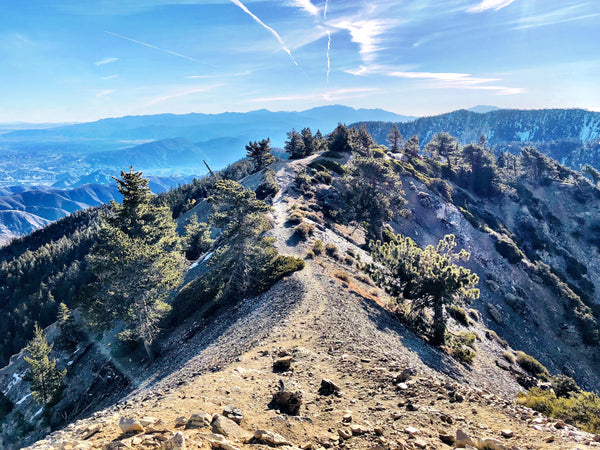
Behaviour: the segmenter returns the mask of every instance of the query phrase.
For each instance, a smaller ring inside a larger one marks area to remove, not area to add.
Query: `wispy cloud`
[[[100,91],[96,95],[96,97],[99,98],[109,95],[115,92],[115,90],[113,89],[108,89]]]
[[[147,43],[128,37],[115,33],[109,31],[105,31],[107,34],[144,46],[169,54],[182,58],[186,59],[191,61],[200,62],[200,61],[196,59],[176,52],[158,47],[151,44]]]
[[[327,25],[327,16],[328,4],[328,0],[326,0],[323,12],[323,18],[325,25],[326,31],[328,38],[326,57],[327,61],[327,83],[329,83],[329,80],[331,68],[331,61],[330,57],[331,45],[331,33]]]
[[[557,24],[592,18],[600,16],[600,13],[585,13],[582,8],[589,5],[586,3],[580,3],[567,7],[561,8],[542,14],[520,18],[512,29],[515,30],[532,28]]]
[[[95,62],[94,64],[97,66],[99,66],[116,62],[117,61],[119,61],[119,58],[113,57],[109,57],[111,58],[106,58]]]
[[[173,99],[187,96],[199,93],[207,92],[223,85],[221,84],[212,85],[196,87],[179,90],[171,93],[156,97],[147,102],[145,106],[150,106],[167,101]]]
[[[526,92],[524,88],[519,88],[509,87],[491,83],[502,81],[500,78],[490,78],[476,77],[470,74],[465,73],[443,72],[425,72],[401,70],[396,70],[389,67],[378,65],[361,66],[357,69],[350,69],[345,71],[356,76],[365,76],[375,74],[398,78],[421,80],[429,80],[433,83],[426,87],[435,88],[464,89],[473,90],[486,90],[493,91],[498,95],[509,95],[522,94]]]
[[[516,0],[482,0],[479,4],[468,9],[467,8],[467,12],[476,13],[486,11],[492,9],[497,11],[509,5]]]
[[[259,18],[254,14],[239,0],[232,0],[230,1],[236,5],[249,15],[258,23],[264,28],[270,32],[277,40],[281,46],[281,47],[290,57],[295,65],[298,66],[298,64],[295,59],[291,52],[282,39],[278,33],[272,28],[267,25]]]
[[[252,69],[240,72],[227,74],[227,73],[212,74],[200,75],[192,75],[184,77],[187,79],[207,79],[214,78],[237,77],[241,77],[249,75],[253,73]]]
[[[383,19],[355,19],[344,18],[329,22],[333,27],[349,31],[353,42],[359,44],[359,51],[363,61],[370,62],[374,60],[377,52],[379,51],[381,42],[380,35],[396,24]]]
[[[383,89],[375,88],[348,88],[346,89],[341,89],[300,95],[280,96],[257,98],[252,99],[253,102],[266,102],[289,101],[305,100],[319,98],[329,102],[353,98],[356,98],[364,96],[370,93],[381,91]]]
[[[320,14],[320,8],[316,6],[309,0],[290,0],[289,4],[292,6],[298,7],[302,9],[309,14],[313,16],[319,16]]]
[[[101,77],[102,80],[107,80],[114,79],[119,77],[120,76],[115,74],[113,75],[112,75]]]

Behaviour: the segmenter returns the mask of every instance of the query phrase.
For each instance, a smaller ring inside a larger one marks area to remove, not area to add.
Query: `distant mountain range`
[[[506,110],[493,109],[487,112],[477,112],[462,110],[436,116],[420,118],[414,121],[396,123],[400,131],[406,138],[417,134],[422,145],[426,144],[436,133],[443,131],[448,132],[462,143],[477,142],[483,133],[486,137],[489,144],[497,149],[517,151],[525,145],[533,145],[562,163],[578,169],[583,163],[588,163],[600,169],[600,160],[596,147],[600,138],[600,113],[579,109]],[[366,127],[378,143],[385,144],[387,135],[394,122],[366,122]],[[482,111],[491,107],[481,106],[472,109]]]

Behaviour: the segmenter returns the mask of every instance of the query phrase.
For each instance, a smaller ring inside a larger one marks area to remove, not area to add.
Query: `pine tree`
[[[359,129],[354,139],[354,146],[356,150],[360,155],[365,156],[370,158],[372,155],[372,149],[376,144],[367,130],[365,124],[362,124]]]
[[[417,135],[413,135],[406,143],[404,146],[403,150],[406,155],[410,157],[417,157],[420,150],[420,146],[419,139]]]
[[[107,217],[103,218],[99,242],[93,248],[89,258],[96,280],[92,288],[87,308],[91,322],[101,327],[111,326],[115,320],[124,320],[128,325],[128,330],[121,336],[139,340],[143,343],[149,358],[153,359],[151,345],[158,332],[158,322],[170,308],[165,302],[170,292],[180,284],[183,267],[183,257],[180,252],[180,239],[175,230],[175,224],[167,207],[157,206],[152,202],[153,196],[148,187],[148,180],[143,178],[141,172],[134,172],[132,168],[129,173],[121,172],[121,178],[118,183],[124,202],[120,205],[113,202]]]
[[[316,149],[315,144],[315,139],[310,128],[304,128],[301,132],[303,142],[304,146],[304,157],[309,156],[315,153]]]
[[[74,349],[77,343],[77,330],[74,317],[68,307],[63,303],[58,304],[58,312],[57,317],[61,332],[56,344],[65,349],[70,350]]]
[[[328,150],[336,152],[345,153],[343,152],[350,153],[352,150],[352,144],[353,132],[349,128],[344,125],[340,123],[327,137],[327,142]]]
[[[327,150],[327,141],[322,135],[319,129],[314,135],[313,139],[314,147],[314,153],[320,152],[326,150]]]
[[[293,129],[289,132],[287,134],[288,139],[285,143],[284,148],[286,152],[290,154],[290,159],[299,159],[304,157],[306,153],[306,149],[304,140],[302,135]]]
[[[270,138],[259,141],[250,142],[246,145],[247,157],[253,161],[254,165],[254,171],[256,172],[264,170],[268,166],[275,161],[275,157],[271,153]]]
[[[445,158],[449,168],[452,168],[452,162],[451,158],[452,154],[456,151],[457,145],[455,138],[448,133],[444,132],[441,132],[436,134],[430,142],[426,145],[427,150],[431,153],[433,157],[440,157]]]
[[[66,369],[60,370],[56,369],[56,360],[48,358],[53,346],[47,342],[42,329],[35,323],[34,337],[30,340],[25,349],[29,355],[24,358],[30,367],[27,379],[30,383],[32,395],[35,400],[45,406],[55,403],[62,392],[63,384],[63,380],[66,374]]]
[[[479,297],[479,291],[476,287],[479,277],[468,269],[455,264],[459,261],[467,261],[471,255],[464,250],[456,253],[455,235],[447,235],[438,243],[437,248],[430,245],[423,250],[410,238],[397,235],[391,242],[382,244],[379,242],[371,244],[373,260],[382,266],[373,269],[374,278],[386,285],[399,303],[404,299],[411,299],[413,309],[420,311],[426,308],[433,308],[433,344],[444,344],[446,326],[445,309],[448,305],[464,303]]]
[[[391,129],[387,136],[387,140],[390,145],[389,149],[391,153],[396,153],[400,151],[400,146],[401,148],[403,138],[396,124],[394,124]]]

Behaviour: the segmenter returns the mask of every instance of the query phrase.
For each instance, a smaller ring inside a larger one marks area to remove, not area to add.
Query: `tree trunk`
[[[436,345],[440,345],[444,344],[445,340],[445,323],[444,316],[443,303],[441,298],[434,300],[433,334],[433,343]]]
[[[153,351],[152,351],[150,343],[146,340],[144,339],[143,341],[144,347],[150,361],[150,362],[154,362],[154,358]]]

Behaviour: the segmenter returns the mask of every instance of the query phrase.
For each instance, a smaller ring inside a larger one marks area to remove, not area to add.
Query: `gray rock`
[[[339,394],[341,388],[332,381],[328,379],[322,379],[320,387],[318,393],[321,395],[326,396],[334,394]]]
[[[475,441],[466,434],[463,430],[459,429],[458,429],[456,433],[456,436],[454,446],[457,448],[464,448],[468,445],[471,446],[475,446]]]
[[[274,446],[285,445],[292,445],[287,439],[280,435],[271,431],[265,430],[257,430],[254,434],[254,438],[259,441],[268,445]]]
[[[291,367],[292,360],[292,356],[285,356],[274,361],[273,366],[273,371],[276,372],[282,372],[289,371]]]
[[[161,448],[165,450],[184,450],[187,448],[184,434],[180,430],[176,434],[171,437],[163,444]]]
[[[139,421],[135,419],[131,418],[121,417],[119,421],[119,426],[122,432],[122,433],[137,432],[143,432],[145,431],[143,427]]]
[[[215,419],[213,420],[212,425],[213,432],[228,437],[245,440],[252,438],[253,434],[242,428],[235,422],[221,415],[217,415]]]
[[[199,428],[206,427],[210,426],[212,420],[212,416],[205,412],[201,411],[191,415],[187,421],[186,428]]]
[[[242,422],[244,416],[242,410],[236,407],[230,406],[226,406],[223,411],[223,416],[224,416],[234,421],[239,424]]]

